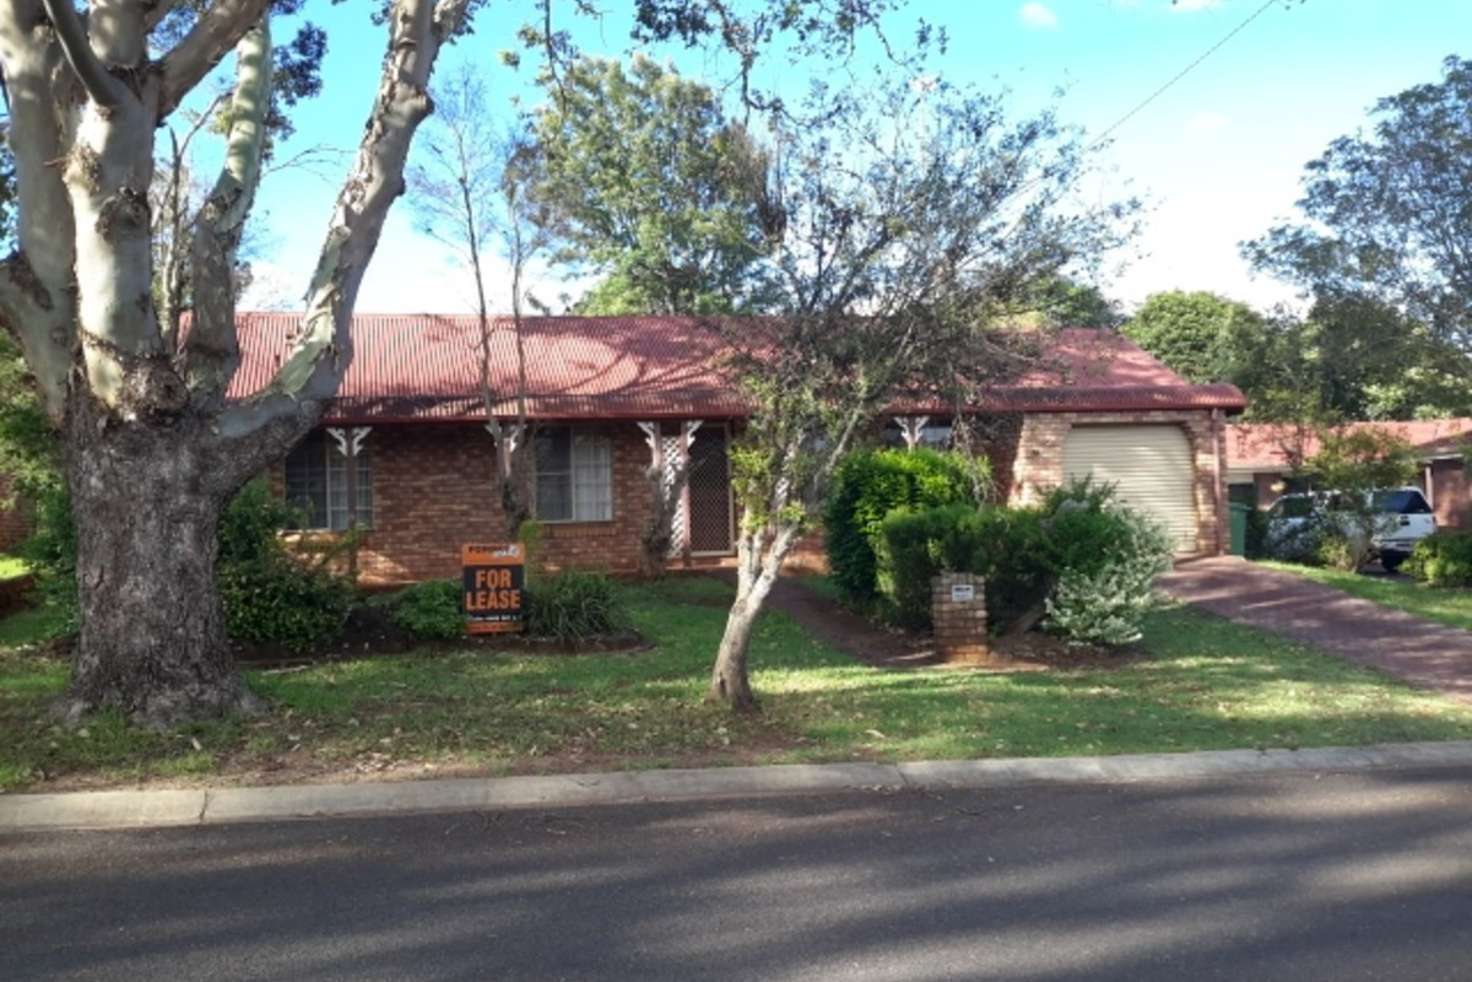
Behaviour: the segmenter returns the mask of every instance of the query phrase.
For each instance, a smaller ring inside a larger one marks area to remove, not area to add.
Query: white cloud
[[[1039,2],[1030,2],[1022,4],[1018,12],[1018,16],[1021,23],[1030,28],[1039,29],[1053,29],[1058,26],[1059,20],[1056,14],[1044,4]]]
[[[1172,11],[1187,13],[1210,9],[1220,5],[1221,0],[1173,0],[1171,7]]]

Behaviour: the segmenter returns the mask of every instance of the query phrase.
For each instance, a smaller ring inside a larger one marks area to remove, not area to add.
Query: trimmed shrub
[[[325,566],[337,550],[328,551],[314,563],[289,555],[278,533],[295,525],[299,513],[271,492],[263,479],[249,482],[228,504],[220,520],[217,580],[229,635],[239,642],[304,651],[337,640],[341,635],[355,594],[347,580],[328,571]]]
[[[1028,614],[1047,614],[1048,627],[1072,641],[1118,645],[1137,638],[1142,616],[1153,600],[1153,580],[1171,564],[1170,538],[1152,521],[1115,504],[1112,488],[1083,482],[1051,495],[1043,508],[970,507],[959,505],[892,513],[883,523],[878,559],[880,592],[894,621],[910,628],[930,625],[930,578],[943,571],[969,572],[985,577],[989,621],[994,631],[1006,630]]]
[[[1410,576],[1436,587],[1472,587],[1472,532],[1438,532],[1419,541],[1402,568]]]
[[[454,640],[464,636],[466,624],[462,608],[461,583],[453,580],[437,580],[415,584],[398,593],[391,602],[390,616],[394,624],[418,638],[429,640]]]
[[[566,570],[558,573],[541,577],[527,593],[527,633],[533,637],[548,638],[564,643],[574,643],[596,637],[620,633],[629,630],[630,622],[616,584],[606,575],[575,570]]]
[[[348,582],[327,572],[301,566],[283,554],[221,565],[216,574],[228,634],[236,640],[252,644],[278,646],[294,651],[305,651],[340,638],[354,594]]]
[[[892,449],[862,451],[849,455],[840,464],[834,476],[833,487],[824,511],[826,546],[832,578],[846,598],[863,603],[879,594],[876,554],[886,516],[898,509],[921,510],[930,507],[962,503],[977,504],[974,497],[978,469],[990,472],[985,460],[953,452],[945,453],[922,448],[913,451]]]
[[[939,540],[948,535],[953,549],[960,549],[967,522],[978,513],[976,509],[963,505],[949,505],[917,511],[906,509],[895,510],[882,522],[876,561],[877,592],[887,603],[887,612],[892,620],[905,627],[924,627],[930,624],[930,583],[932,577],[946,568]]]

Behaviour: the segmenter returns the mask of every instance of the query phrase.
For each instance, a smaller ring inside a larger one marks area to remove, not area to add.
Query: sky
[[[1130,247],[1110,259],[1097,285],[1129,309],[1154,292],[1171,289],[1210,290],[1265,308],[1296,300],[1292,287],[1255,274],[1239,256],[1239,243],[1264,233],[1276,219],[1292,216],[1302,170],[1333,139],[1363,126],[1374,100],[1439,77],[1441,61],[1472,36],[1472,3],[1465,0],[1277,0],[1216,51],[1114,130],[1088,192],[1107,200],[1138,194],[1147,204],[1143,231]],[[899,37],[918,16],[946,28],[951,44],[930,69],[952,81],[1006,90],[1019,115],[1055,104],[1062,120],[1099,136],[1262,7],[1265,0],[914,0],[886,25]],[[316,260],[337,189],[350,159],[345,155],[312,169],[290,168],[266,176],[255,208],[256,282],[241,307],[296,307]],[[370,23],[368,0],[350,0],[306,12],[330,31],[322,95],[295,111],[297,135],[277,152],[284,160],[311,146],[355,148],[375,92],[385,35]],[[358,301],[359,312],[466,312],[473,308],[470,279],[446,248],[417,230],[412,201],[403,197],[394,207]],[[532,97],[527,66],[516,72],[499,64],[498,52],[516,48],[515,32],[530,5],[493,0],[475,23],[475,33],[444,53],[440,73],[463,61],[484,67],[493,93],[512,99]],[[628,55],[628,0],[604,0],[602,22],[567,20],[577,45],[589,54]],[[533,289],[546,302],[579,290],[580,283],[544,270]],[[723,66],[677,52],[674,63],[687,75],[718,77]],[[496,307],[507,306],[506,290],[491,293]]]

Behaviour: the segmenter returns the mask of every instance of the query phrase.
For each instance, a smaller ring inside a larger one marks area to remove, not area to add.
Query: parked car
[[[1369,502],[1374,516],[1369,545],[1370,557],[1379,559],[1384,569],[1392,573],[1409,557],[1417,542],[1435,532],[1436,522],[1432,508],[1418,487],[1402,487],[1377,490],[1370,493]],[[1321,522],[1336,526],[1348,537],[1362,536],[1365,532],[1352,517],[1348,499],[1339,492],[1289,493],[1278,499],[1269,511],[1265,542],[1271,552],[1292,551],[1295,542],[1307,535]]]

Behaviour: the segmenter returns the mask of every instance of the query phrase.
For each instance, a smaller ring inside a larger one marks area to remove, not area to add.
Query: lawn
[[[142,733],[107,715],[72,733],[51,725],[46,708],[65,684],[65,666],[25,648],[0,648],[0,788],[37,790],[136,783],[267,782],[342,779],[354,776],[408,777],[831,760],[887,760],[1362,744],[1370,742],[1472,738],[1472,710],[1330,657],[1177,606],[1151,615],[1142,652],[1105,667],[999,675],[957,670],[889,671],[862,666],[810,638],[785,615],[765,615],[753,644],[754,681],[764,712],[740,719],[700,702],[730,588],[712,579],[673,579],[662,584],[627,588],[634,618],[657,647],[637,654],[564,657],[471,652],[368,659],[287,671],[250,671],[249,683],[275,707],[267,718],[212,723],[165,735]]]
[[[0,553],[0,582],[15,579],[25,575],[28,571],[27,565],[23,560],[11,555]]]
[[[1453,588],[1435,588],[1413,581],[1382,576],[1374,576],[1273,561],[1260,561],[1266,567],[1295,574],[1338,589],[1346,593],[1415,615],[1455,627],[1472,630],[1472,590]]]

